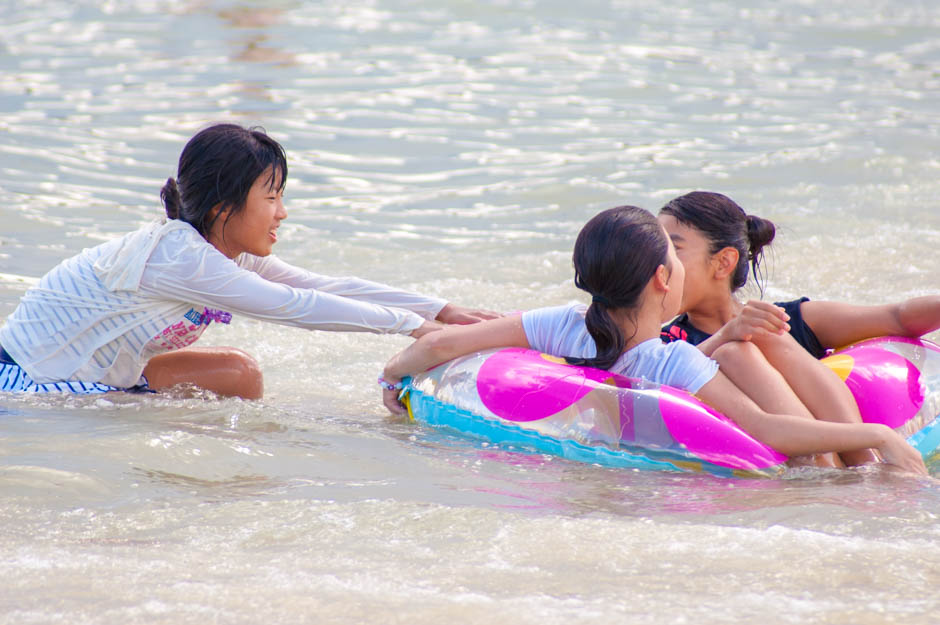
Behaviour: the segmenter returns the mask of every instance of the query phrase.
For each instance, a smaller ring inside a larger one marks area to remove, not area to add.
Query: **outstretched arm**
[[[387,363],[383,372],[383,379],[390,384],[396,384],[404,377],[422,372],[436,365],[472,352],[499,347],[530,347],[523,327],[521,315],[513,315],[470,325],[453,325],[421,337],[411,345],[394,356]],[[404,410],[397,399],[397,392],[386,390],[383,394],[383,402],[393,413],[403,414]]]
[[[356,277],[333,277],[321,275],[289,264],[273,255],[258,257],[246,254],[237,258],[237,263],[244,268],[259,274],[267,280],[303,289],[311,289],[343,297],[388,307],[412,311],[427,319],[449,324],[467,324],[498,317],[499,314],[488,310],[465,308],[435,297],[428,296]]]
[[[831,301],[804,301],[800,308],[805,321],[809,325],[825,348],[837,348],[872,337],[891,335],[918,337],[940,328],[940,295],[913,298],[895,304],[863,306]]]
[[[923,475],[928,474],[920,454],[899,435],[886,426],[879,424],[856,424],[834,423],[806,419],[795,416],[772,414],[763,411],[723,374],[719,371],[714,378],[697,392],[696,396],[729,417],[748,433],[783,454],[793,456],[830,452],[840,452],[871,448],[878,449],[886,461],[908,471]]]

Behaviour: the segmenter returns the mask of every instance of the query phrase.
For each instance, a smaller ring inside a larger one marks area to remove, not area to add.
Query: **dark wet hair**
[[[160,194],[168,218],[185,220],[207,238],[216,219],[225,212],[227,221],[244,208],[249,190],[260,175],[270,168],[269,189],[280,191],[285,185],[288,171],[284,149],[260,127],[245,128],[236,124],[220,123],[203,129],[189,140],[180,156],[177,177],[168,179]],[[221,210],[213,217],[209,211],[216,205],[221,205]]]
[[[730,246],[739,252],[739,259],[731,280],[732,292],[743,287],[747,281],[750,266],[759,289],[763,293],[760,275],[760,269],[764,254],[763,248],[771,243],[775,235],[775,225],[770,221],[754,215],[749,215],[737,204],[725,195],[713,192],[695,191],[673,199],[661,209],[660,214],[672,216],[680,222],[699,231],[710,243],[709,253],[713,254]]]
[[[608,311],[618,309],[632,309],[639,305],[641,295],[660,265],[668,265],[668,241],[662,227],[653,215],[644,209],[632,206],[622,206],[603,211],[590,220],[580,231],[575,244],[573,256],[576,286],[592,295],[592,302],[586,313],[586,326],[596,345],[596,357],[587,359],[568,358],[568,363],[608,370],[621,355],[629,338],[624,336]]]

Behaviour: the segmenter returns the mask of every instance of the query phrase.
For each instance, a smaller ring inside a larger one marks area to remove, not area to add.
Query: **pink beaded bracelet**
[[[390,383],[380,376],[378,379],[378,383],[383,389],[391,391],[394,390],[399,391],[403,389],[402,381],[395,384]]]

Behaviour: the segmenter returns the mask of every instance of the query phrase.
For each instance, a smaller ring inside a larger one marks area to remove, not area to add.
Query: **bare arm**
[[[499,347],[530,347],[523,328],[521,315],[513,315],[468,325],[452,325],[421,337],[411,345],[394,356],[387,362],[383,372],[383,377],[389,384],[396,384],[404,377],[422,372],[436,365],[472,352]],[[397,399],[397,393],[387,390],[383,395],[383,403],[394,413],[401,415],[404,411]]]
[[[899,435],[889,428],[879,424],[854,424],[834,423],[805,419],[794,416],[765,413],[723,374],[719,371],[716,376],[696,393],[698,397],[735,421],[743,430],[781,453],[791,456],[807,455],[817,453],[849,451],[876,447],[887,461],[909,471],[923,475],[928,474],[920,454]]]
[[[899,303],[871,306],[861,306],[839,302],[821,301],[806,301],[801,306],[801,311],[806,322],[825,348],[837,348],[872,337],[890,335],[918,337],[940,328],[940,295],[913,298]]]
[[[714,334],[697,346],[704,354],[710,356],[720,346],[730,341],[749,341],[764,337],[785,335],[790,329],[789,317],[783,309],[773,304],[755,300],[748,302],[739,314],[723,326]]]

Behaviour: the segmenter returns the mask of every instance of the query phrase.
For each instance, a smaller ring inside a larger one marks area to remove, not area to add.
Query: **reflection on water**
[[[234,29],[249,31],[245,33],[237,33],[232,41],[239,49],[230,59],[235,62],[262,63],[280,65],[293,65],[297,62],[295,55],[284,51],[269,42],[274,38],[267,32],[269,27],[279,24],[282,20],[283,10],[242,6],[220,11],[217,15]],[[257,92],[250,95],[255,97],[264,91],[259,85],[255,85]]]

